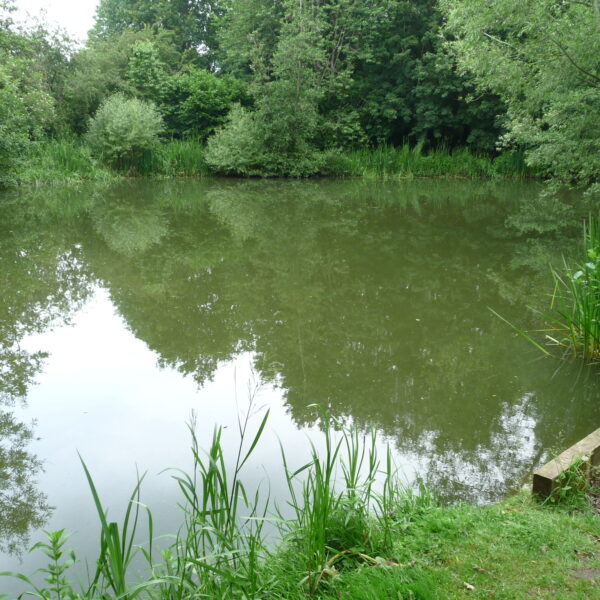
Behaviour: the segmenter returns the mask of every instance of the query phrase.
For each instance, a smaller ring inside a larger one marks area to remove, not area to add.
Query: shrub
[[[284,119],[270,119],[262,108],[253,112],[236,104],[231,110],[228,123],[207,141],[206,161],[216,172],[229,175],[273,177],[281,176],[304,177],[318,173],[322,165],[322,155],[306,140],[300,127],[293,133],[280,122]]]
[[[90,122],[87,135],[87,141],[93,153],[106,163],[119,169],[126,170],[140,170],[146,156],[157,146],[160,135],[164,128],[162,118],[154,105],[134,98],[129,99],[121,94],[114,94],[102,104]]]

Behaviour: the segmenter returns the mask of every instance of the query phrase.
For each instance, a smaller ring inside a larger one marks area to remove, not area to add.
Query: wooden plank
[[[543,466],[534,473],[532,490],[534,494],[544,497],[550,495],[555,487],[558,477],[578,460],[584,458],[588,458],[591,464],[595,466],[600,464],[600,428],[595,431],[565,451],[557,457]]]

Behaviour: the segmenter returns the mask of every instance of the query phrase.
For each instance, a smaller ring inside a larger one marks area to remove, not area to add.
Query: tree
[[[128,80],[132,50],[138,43],[146,42],[152,39],[152,35],[145,31],[138,32],[126,31],[120,35],[116,35],[108,41],[104,40],[97,40],[90,43],[73,57],[71,73],[68,82],[65,98],[67,117],[70,126],[75,133],[82,134],[87,130],[89,119],[94,115],[103,101],[113,94],[120,92],[125,93],[130,91]]]
[[[26,149],[30,141],[42,137],[55,121],[55,103],[49,91],[44,72],[38,68],[31,40],[21,33],[14,31],[10,15],[12,3],[2,2],[0,6],[0,187],[14,182],[16,178],[16,172]]]
[[[596,0],[524,0],[518,3],[507,0],[442,0],[441,4],[448,20],[447,29],[457,38],[451,45],[463,70],[474,74],[479,87],[499,94],[505,103],[508,111],[506,144],[518,145],[525,148],[529,164],[558,183],[585,187],[592,191],[599,191],[600,155],[600,74],[598,70],[598,56],[600,52],[600,3]]]
[[[256,84],[283,79],[276,72],[276,61],[286,40],[294,44],[290,29],[292,11],[310,8],[317,24],[313,47],[320,52],[319,61],[313,61],[309,71],[315,74],[314,89],[318,91],[317,107],[319,148],[349,148],[386,143],[396,144],[423,142],[431,146],[443,144],[454,146],[469,144],[479,150],[494,150],[495,141],[501,130],[497,115],[503,111],[503,105],[491,94],[475,93],[471,77],[458,73],[455,60],[446,53],[441,33],[442,19],[435,0],[376,0],[368,3],[357,0],[320,0],[306,4],[281,0],[262,0],[251,3],[235,0],[221,21],[219,59],[223,69]],[[255,89],[256,101],[268,95],[269,88],[264,85]]]
[[[140,41],[135,42],[131,49],[131,56],[129,62],[128,80],[137,97],[144,100],[158,103],[162,100],[166,90],[166,83],[167,75],[165,66],[159,58],[157,50],[154,44],[150,41]]]
[[[228,114],[234,103],[238,102],[248,104],[248,99],[245,84],[229,75],[218,76],[207,70],[191,66],[183,72],[173,75],[167,83],[163,102],[161,110],[164,116],[168,131],[174,135],[185,137],[191,137],[204,140],[218,128],[226,123]]]
[[[155,148],[164,127],[162,118],[154,105],[135,98],[129,99],[121,94],[115,94],[106,100],[100,107],[91,121],[87,135],[87,140],[93,152],[107,163],[121,169],[139,169],[144,157]]]
[[[155,32],[161,29],[172,32],[174,44],[180,52],[187,52],[190,58],[199,64],[210,65],[210,51],[216,47],[213,24],[214,18],[221,13],[219,1],[207,2],[203,0],[101,0],[97,10],[95,25],[91,32],[91,38],[108,40],[127,31],[138,31],[149,29]]]
[[[321,14],[318,8],[287,0],[284,4],[285,18],[270,65],[255,63],[255,76],[250,88],[255,100],[256,108],[252,113],[239,107],[234,111],[229,122],[209,143],[206,158],[213,167],[222,172],[250,175],[276,176],[280,175],[303,176],[313,174],[319,170],[321,161],[316,144],[319,121],[318,104],[322,94],[320,75],[326,58],[320,36],[322,28]],[[251,154],[245,157],[240,154],[241,147]]]

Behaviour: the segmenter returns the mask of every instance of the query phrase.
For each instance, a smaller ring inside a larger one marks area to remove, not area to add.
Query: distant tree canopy
[[[163,30],[171,32],[174,46],[180,51],[195,50],[202,46],[207,50],[213,46],[212,29],[212,21],[218,9],[219,2],[207,2],[203,0],[101,0],[97,9],[96,22],[89,37],[107,40],[126,31],[139,31],[147,28],[154,31]]]
[[[29,31],[15,28],[10,18],[13,0],[0,0],[0,159],[5,183],[16,168],[15,158],[34,139],[83,134],[102,103],[115,93],[155,104],[165,123],[164,136],[209,141],[208,160],[218,171],[250,175],[306,175],[319,170],[325,154],[381,145],[418,145],[425,149],[466,147],[476,152],[495,152],[504,145],[525,150],[529,163],[557,182],[594,187],[600,166],[598,49],[600,44],[600,0],[523,2],[474,0],[259,0],[100,0],[94,26],[85,47],[76,50],[65,38],[39,27]]]

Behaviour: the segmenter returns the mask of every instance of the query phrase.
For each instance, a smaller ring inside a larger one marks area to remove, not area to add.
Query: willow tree
[[[583,187],[592,192],[600,192],[600,0],[494,0],[440,0],[447,19],[447,29],[457,38],[451,44],[463,69],[473,73],[481,89],[492,90],[501,96],[508,109],[508,133],[504,138],[505,143],[519,145],[525,149],[528,162],[557,183]]]

